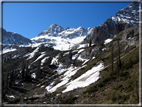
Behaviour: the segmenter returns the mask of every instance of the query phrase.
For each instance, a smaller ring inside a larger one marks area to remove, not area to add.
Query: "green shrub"
[[[129,73],[127,72],[121,72],[120,75],[121,77],[125,76],[124,77],[129,75]]]
[[[63,102],[62,100],[62,104],[73,104],[74,102],[77,98],[78,97],[72,97],[67,99],[66,98]]]
[[[108,98],[114,102],[115,100],[116,102],[117,96],[117,94],[115,90],[111,90],[110,94],[110,98]]]
[[[133,65],[138,63],[139,62],[139,58],[136,58],[136,60],[132,61],[131,58],[128,64],[123,65],[121,69],[124,70],[128,70],[128,69],[133,67]]]
[[[81,68],[81,70],[85,70],[85,68]]]
[[[107,58],[100,58],[100,61],[101,59],[104,63],[104,61],[109,59],[109,57],[105,57]]]
[[[108,82],[108,81],[116,79],[117,78],[113,76],[109,76],[103,80],[104,83]]]
[[[87,90],[84,92],[82,93],[89,93],[89,94],[93,92],[96,92],[98,90],[97,86],[93,86],[91,87]]]
[[[130,95],[124,95],[120,98],[124,101],[125,101],[130,98]]]
[[[116,70],[112,72],[111,71],[110,76],[111,76],[115,75],[120,71]]]
[[[127,88],[127,92],[131,92],[133,89],[131,86]]]
[[[108,67],[103,70],[104,71],[108,71]]]
[[[14,99],[8,102],[8,104],[17,104],[20,100],[21,99],[17,98],[15,99]]]
[[[102,87],[105,85],[103,82],[101,82],[97,84],[97,86]]]
[[[96,65],[96,62],[94,62],[93,65]]]

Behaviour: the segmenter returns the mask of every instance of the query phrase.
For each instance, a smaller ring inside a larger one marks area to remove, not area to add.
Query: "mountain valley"
[[[4,105],[7,104],[139,104],[139,58],[141,57],[139,54],[139,45],[140,47],[139,38],[139,19],[138,15],[139,11],[139,3],[132,3],[125,8],[118,11],[114,17],[110,17],[103,23],[99,26],[94,28],[86,28],[81,27],[75,28],[64,28],[54,23],[50,27],[38,34],[35,38],[29,39],[22,36],[16,33],[8,32],[2,28],[1,29],[3,36],[3,53],[1,53],[2,57],[2,100]]]

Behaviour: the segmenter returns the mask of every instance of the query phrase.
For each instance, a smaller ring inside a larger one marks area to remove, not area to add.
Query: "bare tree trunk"
[[[38,61],[38,66],[36,74],[36,79],[39,79],[41,75],[41,71],[40,67],[41,63],[41,60]]]
[[[26,63],[25,75],[24,78],[25,80],[23,81],[27,81],[28,79],[28,75],[29,71],[28,67],[28,63]]]
[[[8,75],[8,71],[6,71],[6,80],[5,81],[6,89],[10,88],[9,87]]]
[[[90,38],[89,43],[89,47],[91,47],[92,42]]]
[[[69,59],[72,60],[72,50],[70,50],[69,53]]]
[[[22,75],[22,82],[24,82],[24,80],[25,68],[24,62],[23,60],[22,67],[22,73],[21,71]]]
[[[119,40],[117,40],[118,44],[118,65],[120,69],[121,67],[121,62],[120,55],[120,51]]]
[[[112,61],[111,59],[112,67],[112,73],[113,71],[113,41],[112,44],[111,55],[112,59],[111,57]]]

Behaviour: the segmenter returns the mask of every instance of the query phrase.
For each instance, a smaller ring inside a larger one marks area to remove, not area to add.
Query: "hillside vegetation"
[[[118,34],[111,37],[112,41],[106,44],[103,42],[94,44],[88,47],[66,51],[55,50],[51,47],[47,47],[43,46],[35,48],[27,47],[20,47],[17,51],[8,53],[3,55],[3,79],[2,77],[3,86],[2,93],[3,103],[14,104],[76,104],[139,104],[139,38],[138,25],[136,25],[123,31]],[[100,72],[98,80],[85,87],[79,87],[64,93],[63,92],[67,87],[69,82],[70,83],[81,76],[94,67],[97,67],[102,62],[104,66]],[[66,74],[70,69],[72,73]],[[66,79],[67,83],[63,83],[65,79]],[[45,88],[48,87],[49,89]]]

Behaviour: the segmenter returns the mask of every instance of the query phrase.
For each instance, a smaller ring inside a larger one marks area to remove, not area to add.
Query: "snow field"
[[[61,77],[63,77],[63,78],[61,78],[61,82],[56,85],[53,87],[51,85],[47,86],[45,89],[47,90],[47,92],[51,93],[57,90],[56,89],[64,85],[67,83],[68,83],[69,80],[69,81],[72,75],[74,75],[78,70],[86,66],[86,65],[81,67],[73,67],[72,65],[71,67],[65,69],[61,69],[60,70],[58,69],[59,72],[61,73],[61,72],[65,72]],[[62,71],[60,72],[60,71]]]
[[[98,66],[94,67],[86,72],[87,73],[82,74],[81,76],[76,79],[72,81],[65,85],[68,87],[63,91],[62,92],[64,93],[75,89],[81,87],[85,87],[91,84],[92,83],[96,82],[99,78],[99,74],[101,73],[99,73],[104,67],[103,63],[100,63]]]
[[[32,47],[36,47],[44,43],[45,44],[56,44],[53,47],[54,49],[59,50],[68,50],[73,46],[81,42],[82,41],[83,41],[87,34],[89,34],[91,32],[92,28],[89,28],[84,32],[82,27],[77,27],[79,28],[70,28],[60,32],[53,32],[51,34],[50,30],[49,32],[45,30],[46,31],[43,31],[48,33],[44,33],[37,37],[31,39],[33,43],[32,46]],[[53,34],[55,33],[55,35]]]
[[[95,82],[100,78],[99,75],[101,73],[99,73],[104,67],[103,63],[101,63],[97,66],[96,66],[89,70],[85,73],[81,75],[81,76],[74,80],[73,79],[70,83],[69,81],[71,77],[71,76],[75,75],[76,72],[80,69],[86,66],[87,65],[85,65],[81,67],[74,67],[72,66],[66,69],[62,68],[62,64],[59,64],[60,67],[57,68],[57,72],[60,74],[64,72],[63,76],[62,74],[60,81],[61,79],[61,82],[54,86],[53,85],[54,83],[51,84],[45,88],[47,91],[47,92],[51,93],[56,91],[57,89],[58,88],[62,86],[65,86],[66,88],[66,89],[62,91],[64,93],[75,89],[81,87],[85,87]]]

